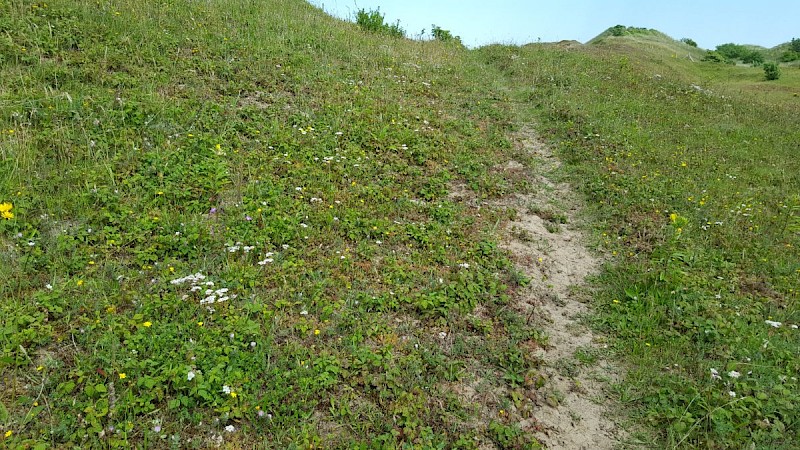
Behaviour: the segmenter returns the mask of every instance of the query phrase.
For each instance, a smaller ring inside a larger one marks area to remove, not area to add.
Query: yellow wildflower
[[[13,431],[11,430],[9,430],[5,432],[4,437],[7,438],[11,437],[13,433]]]
[[[124,373],[119,373],[119,377],[120,379],[124,379],[126,378],[126,374]]]
[[[8,220],[12,219],[15,215],[10,211],[13,207],[12,203],[7,202],[3,202],[5,203],[0,203],[0,217],[4,218],[4,219]]]
[[[148,321],[146,321],[142,324],[144,327],[148,327],[152,326],[152,322]]]

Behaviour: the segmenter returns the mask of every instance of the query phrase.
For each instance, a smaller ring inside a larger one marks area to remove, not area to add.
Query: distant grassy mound
[[[606,30],[586,43],[590,45],[617,47],[633,46],[658,55],[668,55],[697,60],[701,60],[706,51],[697,47],[675,39],[657,30],[644,28],[617,25]]]

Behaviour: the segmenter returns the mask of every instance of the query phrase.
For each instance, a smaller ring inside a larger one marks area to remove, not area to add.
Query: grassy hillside
[[[485,208],[479,212],[448,199],[448,182],[461,180],[483,197],[526,188],[525,179],[508,180],[489,170],[514,151],[507,137],[511,118],[494,87],[480,82],[495,77],[459,47],[369,35],[300,1],[141,2],[121,0],[92,3],[12,1],[0,3],[0,202],[0,259],[0,421],[5,447],[204,447],[225,441],[239,446],[367,448],[399,445],[475,447],[495,442],[533,446],[537,442],[516,425],[531,410],[517,393],[532,379],[536,361],[521,349],[546,340],[507,304],[515,286],[524,282],[498,248],[491,230],[505,213]],[[477,403],[463,396],[466,385],[485,393]]]
[[[513,130],[532,122],[558,149],[576,186],[588,201],[596,248],[609,259],[595,283],[596,327],[608,334],[629,376],[617,389],[630,420],[632,444],[661,448],[793,448],[798,438],[800,199],[798,72],[787,69],[778,82],[765,82],[762,69],[691,62],[662,34],[613,37],[584,46],[490,46],[473,51],[441,42],[418,42],[365,33],[299,0],[142,2],[126,0],[92,2],[10,0],[0,3],[0,376],[0,438],[5,448],[125,447],[332,448],[536,448],[536,392],[547,385],[533,350],[547,345],[547,338],[514,304],[515,292],[527,283],[498,245],[497,229],[517,212],[456,201],[448,195],[457,182],[483,199],[536,189],[535,168],[513,142]],[[511,160],[527,164],[527,171],[496,170]]]
[[[640,437],[656,448],[794,448],[798,439],[797,378],[800,362],[796,349],[800,343],[798,297],[800,282],[800,177],[800,129],[798,123],[800,80],[797,73],[788,73],[777,83],[763,81],[763,70],[654,57],[650,49],[618,44],[586,46],[579,51],[564,52],[550,45],[530,45],[523,48],[490,46],[478,51],[503,70],[517,90],[512,94],[527,119],[535,118],[561,151],[577,184],[589,199],[596,226],[596,245],[612,257],[596,284],[602,292],[596,298],[595,326],[618,338],[617,350],[629,369],[628,379],[620,386],[621,401],[634,409],[633,422],[659,431],[654,441]]]

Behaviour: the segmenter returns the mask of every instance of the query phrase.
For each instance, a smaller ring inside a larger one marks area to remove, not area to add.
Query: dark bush
[[[768,62],[763,65],[764,70],[765,74],[765,78],[768,80],[778,80],[781,74],[779,66],[773,62]]]
[[[727,58],[718,52],[709,50],[703,58],[702,60],[704,61],[718,63],[730,63],[731,61]]]
[[[434,39],[445,42],[456,42],[461,44],[461,40],[459,36],[455,36],[448,30],[446,30],[434,24],[432,27],[431,33]]]
[[[394,37],[405,37],[405,31],[399,26],[399,21],[394,24],[389,24],[384,21],[384,15],[380,13],[379,9],[372,11],[367,11],[364,9],[360,9],[356,15],[356,23],[363,29],[371,32],[385,34]]]

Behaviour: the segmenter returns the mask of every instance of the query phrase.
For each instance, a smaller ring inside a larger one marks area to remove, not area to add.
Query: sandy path
[[[512,254],[520,270],[531,278],[530,288],[520,296],[518,306],[538,318],[540,326],[549,337],[549,346],[539,351],[547,382],[537,397],[541,407],[525,427],[536,424],[545,430],[536,435],[549,449],[589,450],[610,449],[618,445],[622,434],[610,417],[608,388],[610,383],[617,379],[619,371],[602,359],[606,347],[596,335],[579,320],[589,311],[586,302],[591,296],[583,286],[585,278],[598,270],[600,260],[586,248],[586,238],[576,225],[579,202],[569,184],[556,181],[555,172],[560,164],[551,151],[530,129],[520,134],[519,139],[522,149],[534,157],[537,164],[535,193],[517,196],[503,201],[518,211],[517,220],[510,222],[504,231],[504,245]],[[513,161],[505,165],[510,168],[522,165]]]

